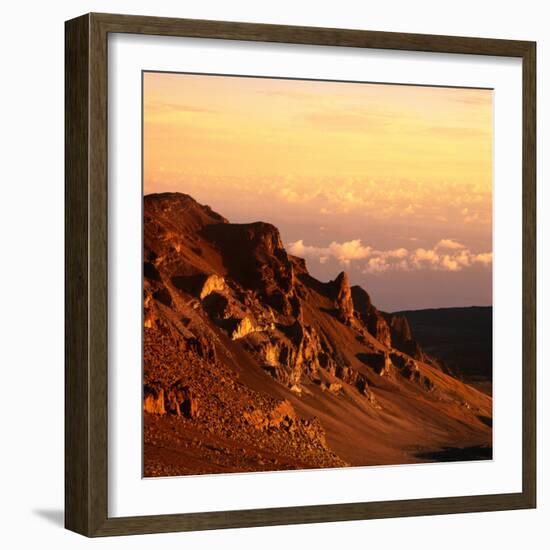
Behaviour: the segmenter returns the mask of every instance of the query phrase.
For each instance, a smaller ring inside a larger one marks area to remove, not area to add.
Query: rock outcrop
[[[220,292],[225,289],[225,283],[224,278],[217,275],[213,274],[207,277],[202,286],[199,297],[203,300],[215,291]]]
[[[256,331],[257,329],[248,317],[244,317],[243,319],[237,320],[234,328],[231,334],[231,340],[237,340],[243,338],[248,335]]]
[[[353,316],[354,309],[353,304],[350,285],[348,276],[346,272],[341,272],[334,281],[330,283],[334,297],[334,304],[339,318],[343,323],[348,324],[350,323]]]
[[[392,332],[395,336],[396,340],[403,342],[407,342],[412,340],[412,333],[408,321],[406,317],[397,315],[392,317],[391,322],[391,326]]]
[[[391,348],[391,331],[389,326],[383,315],[373,306],[369,295],[365,290],[358,286],[352,286],[351,291],[353,305],[356,315],[364,324],[367,328],[368,332],[385,346]]]
[[[197,418],[199,414],[199,402],[193,392],[189,387],[178,382],[170,386],[166,393],[164,388],[146,385],[144,389],[144,411],[150,413],[161,415],[167,414],[172,414],[178,416],[183,416],[190,419]]]
[[[157,388],[145,386],[144,391],[144,411],[149,413],[163,415],[166,413],[165,405],[164,390],[163,388]]]
[[[294,272],[292,264],[283,246],[278,229],[270,224],[259,222],[248,224],[213,224],[204,228],[203,235],[221,252],[223,261],[227,269],[230,277],[245,288],[258,292],[267,304],[284,314],[293,312],[290,301],[293,295]]]
[[[406,317],[399,315],[391,316],[391,337],[395,347],[417,359],[424,360],[424,355],[420,347],[412,335],[412,332],[408,321]]]

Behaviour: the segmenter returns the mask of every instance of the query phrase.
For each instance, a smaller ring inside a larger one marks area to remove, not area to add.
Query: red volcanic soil
[[[277,229],[268,223],[234,224],[184,194],[168,193],[144,197],[144,475],[155,476],[409,463],[443,460],[490,458],[492,437],[492,399],[447,373],[415,341],[406,317],[398,316],[388,320],[374,307],[366,290],[350,286],[346,273],[325,284],[309,275],[304,261],[286,253]]]

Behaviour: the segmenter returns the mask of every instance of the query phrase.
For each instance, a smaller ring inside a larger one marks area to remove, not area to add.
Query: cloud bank
[[[427,269],[431,270],[456,272],[477,265],[488,266],[492,264],[492,252],[474,253],[463,244],[453,239],[442,239],[429,249],[423,248],[417,248],[409,250],[405,248],[399,248],[387,250],[378,250],[371,246],[365,246],[359,238],[341,243],[334,241],[325,247],[306,245],[302,239],[289,243],[287,248],[292,255],[316,260],[325,264],[329,259],[333,259],[345,266],[350,266],[352,262],[359,266],[364,273],[381,273],[392,270],[406,271]]]

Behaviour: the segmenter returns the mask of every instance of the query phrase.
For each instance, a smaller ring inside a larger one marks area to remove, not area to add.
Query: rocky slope
[[[429,453],[448,448],[491,447],[492,399],[446,373],[420,349],[404,316],[387,319],[374,307],[367,292],[358,286],[351,287],[346,273],[341,273],[332,281],[323,284],[308,273],[304,260],[287,254],[277,228],[267,223],[234,224],[186,195],[169,193],[144,197],[144,468],[147,476],[405,463],[429,460]]]

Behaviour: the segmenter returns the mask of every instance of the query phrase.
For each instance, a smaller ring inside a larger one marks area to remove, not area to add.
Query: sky
[[[162,73],[147,73],[143,76],[143,175],[144,193],[177,191],[189,194],[199,202],[208,205],[234,223],[266,221],[278,227],[288,252],[306,259],[309,272],[322,281],[334,279],[340,271],[347,270],[352,284],[359,284],[369,292],[375,305],[385,311],[492,304],[492,196],[493,90]]]

